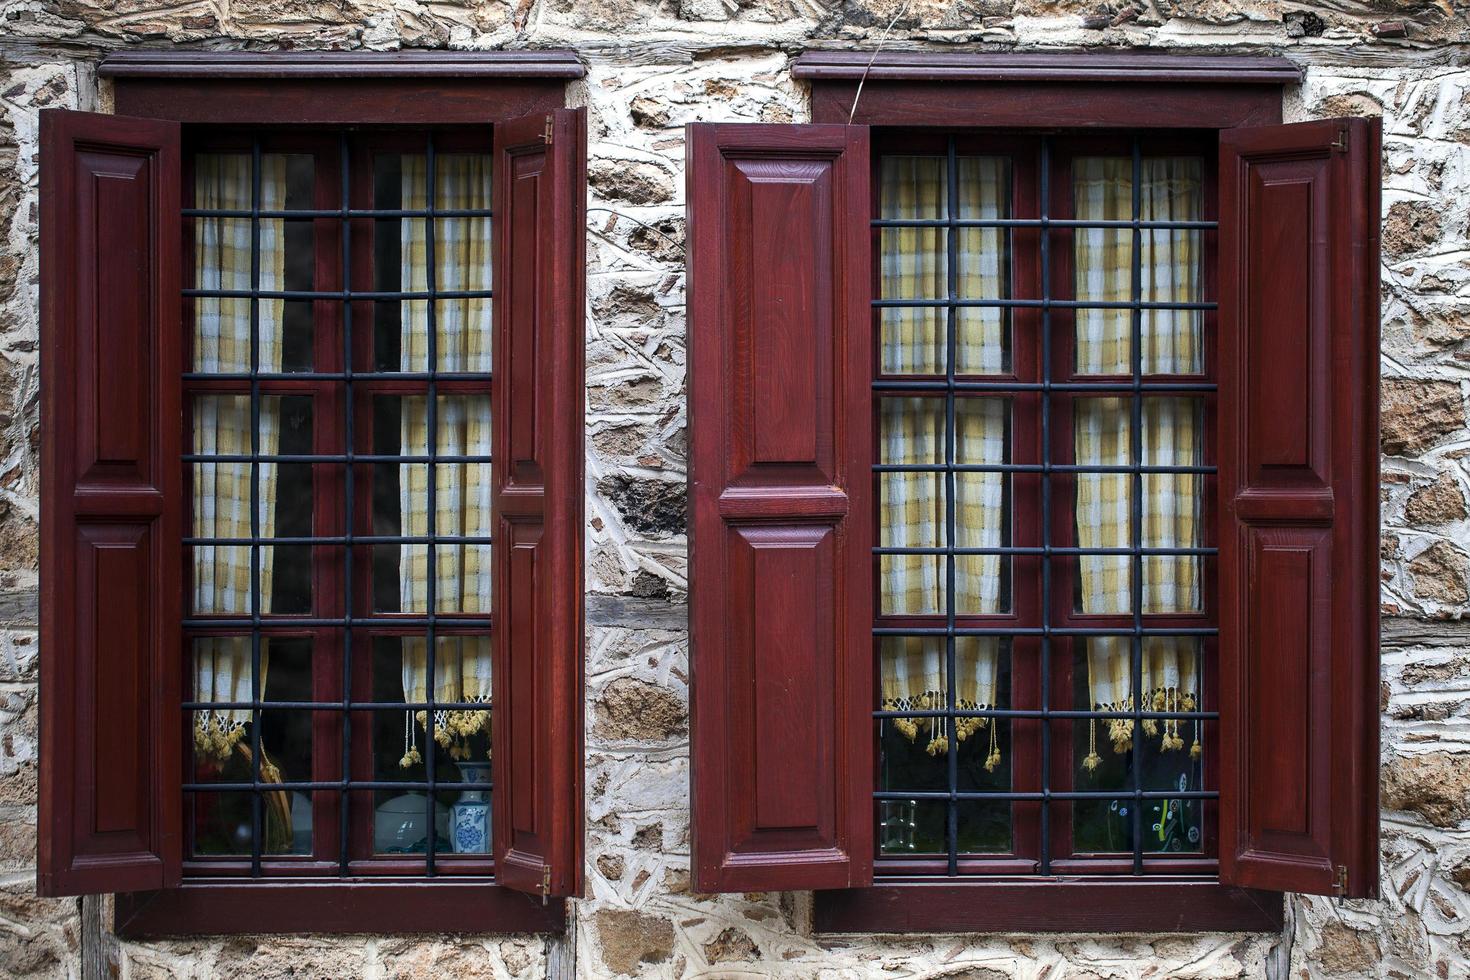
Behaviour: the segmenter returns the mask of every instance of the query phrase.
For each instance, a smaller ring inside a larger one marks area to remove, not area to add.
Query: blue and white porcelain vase
[[[453,852],[465,854],[490,854],[491,817],[488,790],[464,789],[451,807],[450,818]],[[483,784],[488,787],[491,779],[491,762],[462,762],[457,764],[463,783]]]

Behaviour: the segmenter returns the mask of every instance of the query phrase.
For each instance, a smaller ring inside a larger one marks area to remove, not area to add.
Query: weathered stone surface
[[[1462,551],[1445,541],[1437,541],[1425,551],[1410,561],[1407,567],[1413,581],[1414,595],[1451,605],[1465,603],[1470,597],[1467,582],[1470,577],[1470,561]]]
[[[598,484],[598,491],[616,507],[626,526],[632,531],[652,537],[666,537],[684,533],[686,524],[686,488],[684,484],[668,481],[615,475],[603,478]]]
[[[78,904],[76,899],[44,899],[35,897],[33,883],[27,875],[4,880],[0,887],[0,974],[15,978],[49,978],[67,975],[69,965],[77,964],[79,951]]]
[[[1382,230],[1382,246],[1385,253],[1393,257],[1406,258],[1427,250],[1438,241],[1441,233],[1441,209],[1431,202],[1417,202],[1399,201],[1390,206],[1387,219]]]
[[[624,202],[635,205],[658,204],[672,199],[674,195],[674,185],[667,173],[659,168],[649,164],[620,161],[604,161],[589,166],[588,181],[592,189],[606,200]]]
[[[1383,805],[1389,809],[1414,811],[1437,827],[1453,827],[1470,814],[1470,756],[1445,752],[1433,752],[1421,755],[1401,755],[1385,764],[1382,775]]]
[[[1421,381],[1403,378],[1388,378],[1383,381],[1381,395],[1381,439],[1383,451],[1391,455],[1413,455],[1429,448],[1451,433],[1463,429],[1466,424],[1463,395],[1459,384],[1445,381]]]
[[[595,719],[594,736],[611,741],[662,741],[685,735],[688,729],[688,711],[682,700],[672,692],[660,686],[634,678],[618,678],[607,684],[594,706]]]
[[[1465,499],[1459,483],[1450,474],[1444,473],[1430,485],[1415,492],[1409,499],[1405,508],[1405,516],[1408,521],[1419,526],[1439,525],[1465,519],[1467,515]]]
[[[715,938],[704,944],[703,948],[706,960],[712,965],[724,962],[744,962],[756,960],[761,956],[761,950],[746,932],[733,927],[729,927],[720,932]]]
[[[673,953],[674,939],[673,923],[668,919],[635,911],[611,908],[597,911],[594,919],[601,948],[601,958],[606,967],[615,974],[632,976],[637,974],[642,964],[659,964],[667,962]]]
[[[1352,929],[1339,922],[1330,923],[1322,930],[1318,955],[1322,968],[1328,973],[1362,976],[1373,970],[1378,963],[1381,955],[1376,939],[1371,933]]]

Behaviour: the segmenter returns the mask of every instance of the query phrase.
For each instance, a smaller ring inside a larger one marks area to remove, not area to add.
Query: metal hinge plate
[[[546,118],[544,131],[543,135],[544,143],[548,146],[552,145],[553,141],[554,125],[554,115],[548,114]]]
[[[1348,148],[1348,128],[1345,126],[1339,128],[1336,141],[1331,144],[1331,147],[1338,152],[1342,153],[1346,153]]]
[[[543,864],[542,868],[541,889],[541,895],[544,905],[548,904],[549,893],[550,889],[551,869],[549,865]],[[548,143],[549,141],[549,124],[548,126]]]
[[[1344,865],[1339,865],[1336,869],[1336,874],[1333,883],[1333,891],[1334,897],[1340,901],[1345,897],[1348,887],[1348,868]]]

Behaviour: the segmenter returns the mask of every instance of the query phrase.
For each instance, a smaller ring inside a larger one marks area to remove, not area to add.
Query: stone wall
[[[1470,629],[1461,621],[1470,605],[1470,436],[1464,406],[1470,374],[1470,68],[1470,23],[1463,0],[1337,0],[1322,4],[1251,0],[658,0],[177,0],[0,0],[0,791],[0,975],[83,976],[151,977],[537,976],[575,971],[582,976],[785,976],[1142,977],[1470,977]],[[789,76],[790,59],[805,45],[872,46],[891,23],[889,45],[969,50],[1144,46],[1195,51],[1285,54],[1308,67],[1306,83],[1288,94],[1289,119],[1351,112],[1384,116],[1383,551],[1384,662],[1383,901],[1343,904],[1294,898],[1283,935],[815,937],[808,894],[693,895],[689,892],[682,125],[695,120],[802,121],[807,95]],[[572,97],[590,109],[587,528],[587,890],[566,937],[256,938],[139,944],[113,940],[107,903],[34,899],[37,660],[37,110],[45,106],[108,107],[92,69],[105,51],[137,45],[208,47],[577,47],[589,68]]]

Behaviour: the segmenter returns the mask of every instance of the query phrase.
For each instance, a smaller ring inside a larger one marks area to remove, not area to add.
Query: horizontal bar
[[[1219,632],[1218,627],[1183,627],[1173,628],[1151,627],[1064,627],[1042,626],[1038,627],[957,627],[950,629],[943,627],[875,627],[871,632],[876,636],[914,637],[935,636],[996,636],[1001,637],[1034,636],[1126,637],[1139,636],[1216,636]]]
[[[938,710],[909,711],[899,710],[875,710],[870,715],[876,719],[901,718],[980,718],[1059,719],[1081,719],[1104,720],[1116,719],[1187,720],[1219,720],[1219,711],[1187,711],[1171,712],[1149,711],[1138,712],[1126,711],[1095,711],[1083,709],[979,709],[969,710],[955,709],[954,711]]]
[[[1218,391],[1218,384],[1211,382],[1142,382],[1137,385],[1129,381],[1072,382],[970,381],[948,381],[941,379],[910,379],[889,378],[872,381],[873,391],[1000,392],[1099,392],[1112,393],[1193,392],[1206,393]]]
[[[1217,230],[1219,221],[1209,220],[1085,219],[1061,219],[1042,217],[1037,218],[985,219],[946,218],[932,219],[872,219],[871,226],[875,228],[1027,228],[1165,230]]]
[[[874,800],[915,801],[935,800],[944,801],[986,800],[995,801],[1031,801],[1106,800],[1210,800],[1219,798],[1219,791],[1058,791],[1045,790],[1028,792],[999,792],[879,791],[873,793]]]
[[[436,370],[417,372],[378,371],[366,372],[241,372],[187,372],[182,376],[186,382],[217,381],[237,381],[241,382],[258,381],[319,381],[323,382],[370,381],[425,382],[439,380],[474,382],[491,382],[494,376],[489,372],[465,372]]]
[[[1015,308],[1054,309],[1171,310],[1184,311],[1188,310],[1211,311],[1219,308],[1216,302],[1128,301],[1095,301],[1050,299],[934,299],[876,299],[870,301],[872,308]]]
[[[1209,556],[1218,554],[1219,549],[1212,547],[1188,548],[1142,548],[1135,550],[1124,547],[1114,548],[1089,548],[1046,546],[1024,546],[983,548],[910,547],[890,547],[878,546],[871,549],[874,555],[1037,555],[1046,556],[1065,555],[1088,556]]]
[[[490,537],[444,536],[366,536],[341,535],[337,536],[289,536],[255,539],[247,538],[186,537],[182,540],[185,545],[200,546],[249,546],[258,544],[262,546],[287,545],[345,545],[360,544],[367,545],[390,544],[427,544],[431,542],[441,545],[470,544],[479,545],[490,545],[494,540]]]
[[[493,707],[487,702],[390,702],[368,701],[275,701],[263,699],[259,701],[186,701],[182,703],[183,710],[191,711],[220,710],[327,710],[350,711],[410,710],[492,711]]]
[[[209,454],[191,453],[182,455],[183,462],[198,463],[299,463],[320,464],[335,463],[339,464],[362,463],[448,463],[487,464],[493,461],[491,455],[433,455],[359,454]]]
[[[278,290],[234,290],[186,288],[181,291],[184,297],[205,298],[277,299],[364,301],[375,300],[487,299],[493,296],[492,290],[393,291],[360,291]]]
[[[430,785],[425,782],[357,780],[338,780],[332,781],[239,782],[203,783],[196,782],[184,783],[182,788],[187,792],[263,792],[303,791],[406,790],[424,790]],[[436,790],[493,790],[493,783],[437,782],[432,786]]]
[[[937,463],[933,464],[875,464],[870,468],[877,473],[935,472],[990,472],[1108,474],[1184,474],[1207,475],[1216,473],[1218,469],[1214,466],[1140,466],[1118,465],[1050,464],[955,464]]]
[[[485,617],[470,618],[468,614],[440,613],[432,616],[390,614],[371,617],[342,617],[338,618],[282,616],[258,622],[251,617],[238,615],[213,618],[192,617],[183,620],[183,628],[191,630],[247,630],[258,627],[264,632],[323,627],[371,629],[438,626],[445,625],[454,630],[469,630],[492,631],[492,619]]]
[[[279,219],[342,218],[488,218],[494,216],[490,209],[313,209],[288,210],[281,209],[253,211],[236,209],[184,208],[181,213],[185,217],[244,218]]]

